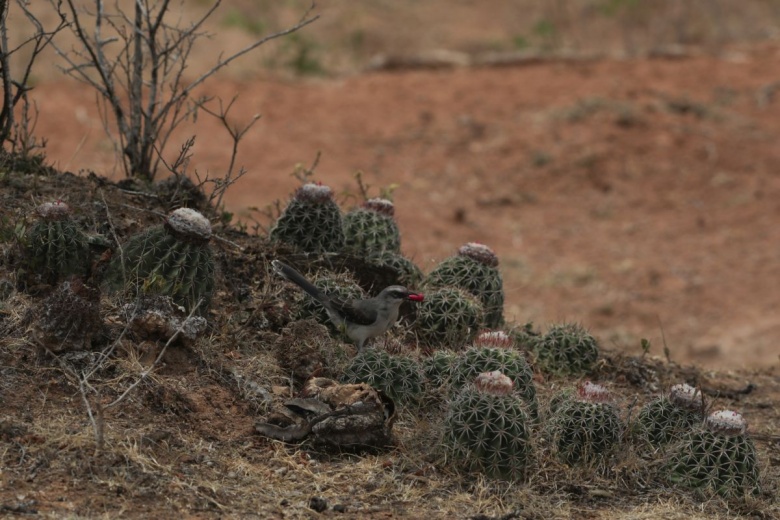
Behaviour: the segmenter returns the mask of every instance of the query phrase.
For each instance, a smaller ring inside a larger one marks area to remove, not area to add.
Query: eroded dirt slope
[[[213,82],[204,93],[228,99],[239,93],[235,111],[237,123],[258,112],[264,117],[242,142],[239,160],[250,172],[227,195],[228,206],[242,221],[250,218],[249,207],[263,207],[289,194],[298,183],[290,174],[297,162],[308,164],[321,152],[316,178],[342,192],[357,193],[353,173],[363,170],[365,181],[376,189],[398,183],[395,199],[406,251],[426,270],[466,241],[483,241],[495,249],[502,260],[509,318],[543,325],[564,319],[582,321],[607,342],[637,353],[640,338],[648,338],[660,354],[664,336],[674,358],[711,366],[764,366],[778,363],[776,344],[780,338],[779,254],[780,178],[777,172],[780,102],[777,98],[778,47],[735,48],[717,57],[581,62],[549,62],[525,66],[367,73],[346,78],[295,82],[264,80]],[[48,158],[60,167],[110,172],[115,162],[94,108],[94,94],[64,81],[37,86],[35,94],[41,115],[37,132],[48,139]],[[217,122],[201,116],[196,127],[182,128],[173,141],[173,149],[188,135],[198,134],[193,165],[202,174],[221,175],[228,162],[230,141]]]

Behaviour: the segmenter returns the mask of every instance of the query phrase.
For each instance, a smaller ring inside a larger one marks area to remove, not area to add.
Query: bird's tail
[[[312,297],[323,303],[327,300],[327,297],[315,286],[310,282],[301,274],[293,268],[285,264],[278,260],[273,260],[272,265],[275,271],[281,276],[297,285]]]

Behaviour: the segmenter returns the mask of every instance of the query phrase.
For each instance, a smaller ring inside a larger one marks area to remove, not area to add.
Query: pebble
[[[327,501],[320,497],[311,497],[309,501],[309,508],[317,512],[322,512],[326,510],[328,506]]]

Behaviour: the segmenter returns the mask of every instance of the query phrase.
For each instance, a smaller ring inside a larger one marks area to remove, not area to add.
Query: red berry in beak
[[[407,297],[410,301],[420,302],[424,300],[424,295],[421,293],[410,293]]]

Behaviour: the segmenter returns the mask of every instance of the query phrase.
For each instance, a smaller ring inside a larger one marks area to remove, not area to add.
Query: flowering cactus
[[[632,427],[635,436],[646,443],[652,448],[662,447],[674,440],[679,438],[702,421],[702,414],[703,404],[701,392],[692,386],[685,384],[677,384],[671,388],[668,396],[661,396],[648,403],[640,409],[636,420]]]
[[[617,445],[621,439],[623,428],[616,408],[613,404],[610,392],[603,386],[586,381],[573,392],[560,399],[551,410],[551,417],[548,429],[555,451],[562,461],[571,465],[582,462],[589,463],[610,453]]]
[[[362,255],[379,255],[386,252],[399,253],[400,249],[400,234],[397,223],[394,219],[394,206],[392,202],[386,199],[376,198],[367,201],[360,207],[350,211],[343,217],[343,224],[346,247],[352,253]]]
[[[24,264],[31,274],[39,277],[45,283],[53,284],[72,275],[83,276],[87,274],[89,263],[89,253],[88,238],[80,229],[77,223],[71,218],[72,210],[64,201],[42,203],[35,209],[36,221],[28,230],[24,237]]]
[[[134,296],[140,294],[154,294],[170,296],[176,304],[183,306],[189,312],[200,300],[199,313],[206,313],[215,285],[215,261],[209,243],[212,234],[210,221],[194,209],[181,208],[171,212],[163,225],[156,226],[130,237],[109,265],[107,276],[107,286],[114,290],[121,288]]]
[[[498,258],[490,248],[482,244],[474,243],[468,243],[460,248],[457,255],[444,260],[428,275],[425,281],[426,285],[433,288],[446,287],[456,287],[466,291],[479,299],[483,306],[485,313],[485,325],[492,328],[499,327],[503,324],[503,313],[504,295],[502,278],[498,268]]]
[[[512,480],[522,479],[531,457],[530,428],[524,404],[513,393],[514,382],[498,370],[479,374],[472,382],[461,389],[449,403],[445,423],[444,446],[449,457],[468,470],[477,470],[491,477]]]
[[[453,389],[457,390],[475,379],[479,374],[498,371],[506,375],[514,381],[514,390],[517,395],[522,398],[531,417],[536,419],[538,415],[538,407],[536,397],[536,390],[533,380],[533,371],[521,353],[515,350],[504,348],[474,346],[463,352],[454,367],[451,382]]]
[[[339,208],[334,199],[330,188],[321,184],[307,183],[300,187],[294,194],[290,202],[272,228],[270,234],[270,239],[290,244],[307,253],[340,252],[344,247],[344,236],[342,216]]]
[[[726,409],[710,414],[701,426],[693,429],[675,446],[664,466],[667,478],[671,483],[706,494],[716,493],[727,498],[738,497],[759,492],[759,471],[755,447],[752,440],[747,434],[747,424],[741,414]]]

